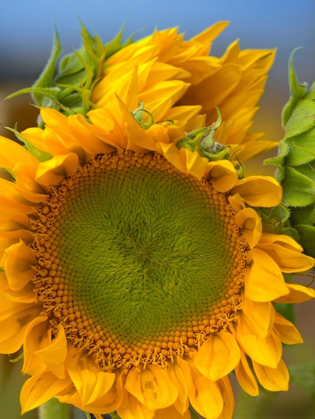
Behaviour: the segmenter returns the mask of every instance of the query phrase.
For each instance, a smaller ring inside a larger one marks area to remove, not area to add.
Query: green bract
[[[285,130],[285,136],[279,145],[278,156],[266,160],[264,164],[277,166],[276,177],[283,187],[283,211],[286,215],[280,214],[278,218],[279,222],[278,226],[281,233],[290,235],[303,246],[305,253],[315,257],[315,82],[308,91],[306,84],[299,84],[293,63],[295,49],[291,55],[289,63],[289,77],[291,97],[283,112],[283,123]]]
[[[125,43],[122,43],[123,28],[118,34],[110,43],[104,45],[98,36],[92,36],[81,22],[81,35],[83,46],[78,50],[71,54],[64,56],[61,60],[58,68],[58,61],[62,50],[60,40],[57,31],[55,32],[54,45],[48,63],[39,77],[32,87],[23,89],[8,96],[7,99],[15,97],[21,94],[31,93],[34,100],[38,105],[55,109],[67,115],[78,113],[85,115],[93,105],[90,101],[90,96],[93,88],[100,78],[104,67],[104,63],[106,59],[126,46],[132,43],[134,37],[130,37]]]

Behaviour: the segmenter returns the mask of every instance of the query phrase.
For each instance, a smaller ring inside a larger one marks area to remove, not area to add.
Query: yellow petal
[[[120,406],[117,410],[117,414],[124,419],[152,419],[154,415],[154,411],[150,411],[147,407],[140,403],[138,399],[128,392],[129,391],[124,390],[123,400]]]
[[[41,349],[38,349],[35,353],[40,360],[45,364],[54,375],[61,379],[65,378],[65,373],[66,373],[64,364],[67,354],[67,342],[64,329],[61,323],[58,327],[58,333],[56,337],[52,340],[50,344],[45,347]]]
[[[10,301],[1,301],[0,306],[0,327],[1,331],[0,338],[0,353],[4,353],[8,354],[13,353],[20,349],[24,341],[24,334],[29,323],[38,315],[42,308],[41,306],[36,306],[32,304],[17,303]]]
[[[252,176],[238,181],[237,185],[231,190],[231,194],[233,195],[237,193],[244,199],[246,203],[252,206],[257,207],[271,207],[279,205],[281,201],[282,195],[282,189],[278,182],[274,178],[270,177],[256,176]]]
[[[78,165],[78,157],[75,153],[70,153],[66,155],[58,155],[47,161],[39,164],[36,176],[36,181],[41,184],[46,185],[55,185],[61,182],[64,177],[73,175],[77,169]]]
[[[246,204],[244,200],[239,194],[234,194],[236,195],[230,196],[229,195],[229,199],[228,197],[229,202],[235,211],[240,211],[245,208],[246,208]]]
[[[303,249],[295,240],[288,236],[283,235],[267,234],[263,234],[259,243],[257,246],[258,247],[263,250],[271,256],[276,262],[279,266],[282,272],[288,273],[297,272],[302,272],[306,271],[310,269],[314,266],[314,260],[313,258],[302,253]]]
[[[210,178],[213,183],[215,189],[220,192],[226,192],[235,186],[237,181],[238,177],[237,173],[232,163],[226,160],[222,160],[215,162],[209,162],[206,171],[205,176]]]
[[[236,376],[239,383],[243,390],[250,395],[254,397],[258,396],[259,394],[259,390],[258,385],[254,376],[250,368],[245,355],[244,352],[241,352],[241,358],[240,362],[236,368],[235,369]]]
[[[275,315],[275,310],[271,302],[254,302],[243,296],[242,308],[242,312],[241,316],[246,316],[246,321],[252,331],[258,334],[262,338],[266,338],[270,333],[274,323]]]
[[[32,377],[27,380],[23,386],[21,391],[20,400],[22,408],[22,414],[23,414],[43,404],[55,396],[71,384],[70,377],[63,380],[58,379],[55,375],[50,372],[46,372]]]
[[[251,208],[246,208],[241,210],[236,214],[235,219],[236,224],[241,228],[241,232],[246,239],[250,247],[251,248],[255,247],[259,241],[261,237],[262,231],[262,223],[261,219],[255,210]]]
[[[13,291],[9,286],[8,280],[7,280],[5,272],[0,272],[0,290],[3,295],[0,299],[8,300],[13,302],[30,303],[35,303],[36,299],[36,295],[34,290],[34,286],[32,282],[29,282],[25,287],[18,291]]]
[[[217,383],[220,389],[223,396],[224,405],[223,410],[218,419],[232,419],[234,411],[234,408],[235,404],[233,391],[228,377],[226,376],[219,380],[218,381]]]
[[[0,136],[0,147],[1,151],[0,158],[0,166],[8,169],[13,170],[16,164],[22,162],[26,163],[28,166],[36,168],[38,164],[38,162],[23,146],[19,145],[15,142],[4,137]]]
[[[263,365],[273,368],[277,366],[282,355],[282,345],[280,340],[273,331],[268,337],[264,339],[259,336],[253,331],[251,330],[244,317],[241,317],[237,329],[237,339],[245,353],[253,360]]]
[[[192,382],[190,369],[188,365],[184,360],[179,358],[174,363],[170,364],[168,372],[172,381],[176,386],[178,391],[178,397],[174,405],[180,414],[184,414],[184,413],[189,407],[188,392]]]
[[[93,403],[106,395],[112,387],[115,380],[115,373],[110,373],[102,372],[99,366],[85,354],[73,349],[68,351],[68,356],[66,362],[66,368],[69,375],[79,394],[83,406]]]
[[[289,293],[290,294],[280,297],[274,301],[276,302],[283,303],[300,303],[311,300],[313,298],[315,298],[315,290],[311,288],[298,284],[294,284],[288,283],[286,285],[288,289]]]
[[[34,271],[32,267],[36,262],[34,254],[30,248],[22,241],[13,245],[6,249],[2,261],[2,265],[6,273],[7,279],[11,289],[14,290],[20,290],[25,287],[28,282],[34,277]]]
[[[281,358],[281,360],[276,368],[272,368],[265,366],[259,364],[253,361],[253,366],[258,379],[264,388],[270,391],[288,391],[289,385],[289,373],[287,368],[285,364]]]
[[[47,316],[37,316],[34,320],[30,322],[25,332],[24,351],[24,361],[22,370],[24,374],[33,375],[37,375],[43,372],[47,369],[47,366],[37,357],[35,352],[49,345],[51,341],[51,334],[47,320]]]
[[[277,263],[266,253],[260,249],[254,248],[249,252],[248,257],[252,259],[252,266],[247,269],[245,277],[245,296],[251,300],[259,302],[265,302],[274,300],[277,298],[289,293],[288,289],[285,283],[280,269]]]
[[[150,410],[155,410],[165,408],[173,404],[176,400],[178,396],[178,392],[176,387],[170,379],[169,375],[165,370],[154,365],[148,364],[144,370],[138,370],[137,368],[133,368],[129,373],[126,380],[126,389],[144,405]]]
[[[170,406],[170,407],[156,411],[153,418],[156,419],[190,419],[191,417],[189,409],[187,410],[182,414],[181,414],[176,410],[174,406]],[[134,418],[137,419],[139,418]]]
[[[237,341],[232,333],[223,331],[211,334],[209,338],[202,344],[198,352],[194,361],[196,366],[202,374],[209,378],[210,380],[215,381],[229,374],[236,366],[239,362],[240,358],[240,350]]]
[[[216,419],[222,413],[224,404],[222,395],[219,387],[217,384],[206,377],[201,373],[199,371],[194,364],[194,361],[187,357],[187,361],[191,370],[192,378],[192,383],[191,387],[189,391],[189,399],[191,404],[196,411],[202,416],[208,419]]]
[[[301,343],[303,343],[303,340],[299,332],[293,324],[278,313],[276,313],[275,320],[274,328],[277,335],[282,342],[289,345]]]

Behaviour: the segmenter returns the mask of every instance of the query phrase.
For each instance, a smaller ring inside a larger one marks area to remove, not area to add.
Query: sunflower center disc
[[[53,280],[55,289],[55,308],[47,302],[47,310],[64,323],[66,332],[75,344],[83,344],[82,338],[94,340],[102,354],[121,354],[128,359],[137,355],[142,350],[178,349],[180,345],[196,346],[198,340],[223,326],[222,315],[236,312],[235,307],[238,303],[234,298],[242,285],[242,271],[244,267],[244,242],[235,224],[232,210],[225,195],[214,190],[210,183],[204,179],[200,182],[192,176],[181,173],[160,155],[127,153],[99,156],[84,166],[73,176],[64,180],[54,193],[59,197],[58,211],[55,203],[50,205],[56,215],[50,225],[49,248],[54,250],[53,255],[56,259],[46,275],[48,284]],[[40,295],[44,283],[44,279],[37,286]],[[57,201],[52,192],[51,202]]]

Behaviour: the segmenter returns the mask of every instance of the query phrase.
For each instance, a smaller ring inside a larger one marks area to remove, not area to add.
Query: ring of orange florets
[[[205,190],[214,203],[220,207],[220,217],[226,223],[231,242],[231,250],[235,256],[234,269],[231,274],[230,286],[226,291],[224,300],[214,306],[211,312],[201,321],[192,321],[185,330],[171,331],[168,336],[162,337],[157,341],[146,341],[137,343],[133,348],[122,345],[117,336],[113,335],[109,338],[105,338],[103,329],[86,315],[85,311],[80,311],[69,291],[64,279],[59,275],[61,270],[58,257],[58,249],[54,243],[56,234],[54,233],[59,226],[58,219],[66,215],[63,210],[63,205],[69,195],[84,178],[95,176],[95,172],[118,169],[122,170],[132,165],[139,167],[143,165],[171,173],[176,172],[184,178],[192,175],[187,175],[180,172],[161,155],[157,153],[140,154],[128,151],[118,154],[116,153],[97,155],[84,165],[80,165],[74,175],[63,179],[59,186],[50,186],[49,197],[38,210],[36,217],[30,218],[33,241],[32,246],[37,262],[33,281],[38,300],[43,304],[43,314],[48,316],[53,336],[58,333],[58,324],[62,323],[68,340],[77,348],[85,348],[95,359],[105,371],[117,368],[129,369],[130,367],[152,363],[166,367],[169,360],[176,356],[182,357],[198,349],[211,333],[228,328],[230,324],[238,319],[238,312],[241,308],[241,298],[240,291],[244,283],[244,272],[246,265],[246,257],[248,246],[235,222],[234,217],[236,213],[228,202],[226,194],[216,191],[208,180],[204,178],[200,181],[194,178],[194,182],[201,190]]]

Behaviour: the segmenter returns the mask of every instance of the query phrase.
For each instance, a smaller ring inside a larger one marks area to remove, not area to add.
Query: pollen
[[[33,240],[32,247],[37,261],[34,282],[38,300],[43,304],[43,311],[49,318],[53,333],[57,333],[59,323],[63,325],[67,338],[75,347],[87,349],[105,372],[119,368],[128,369],[135,365],[156,364],[166,368],[169,361],[178,356],[182,357],[200,346],[212,333],[227,328],[230,322],[237,320],[241,302],[240,290],[243,286],[248,246],[234,220],[235,212],[228,202],[226,194],[216,191],[210,181],[204,178],[200,181],[190,175],[181,173],[158,153],[141,154],[130,151],[97,155],[86,164],[80,166],[74,175],[66,178],[57,186],[51,186],[47,200],[31,220]]]

